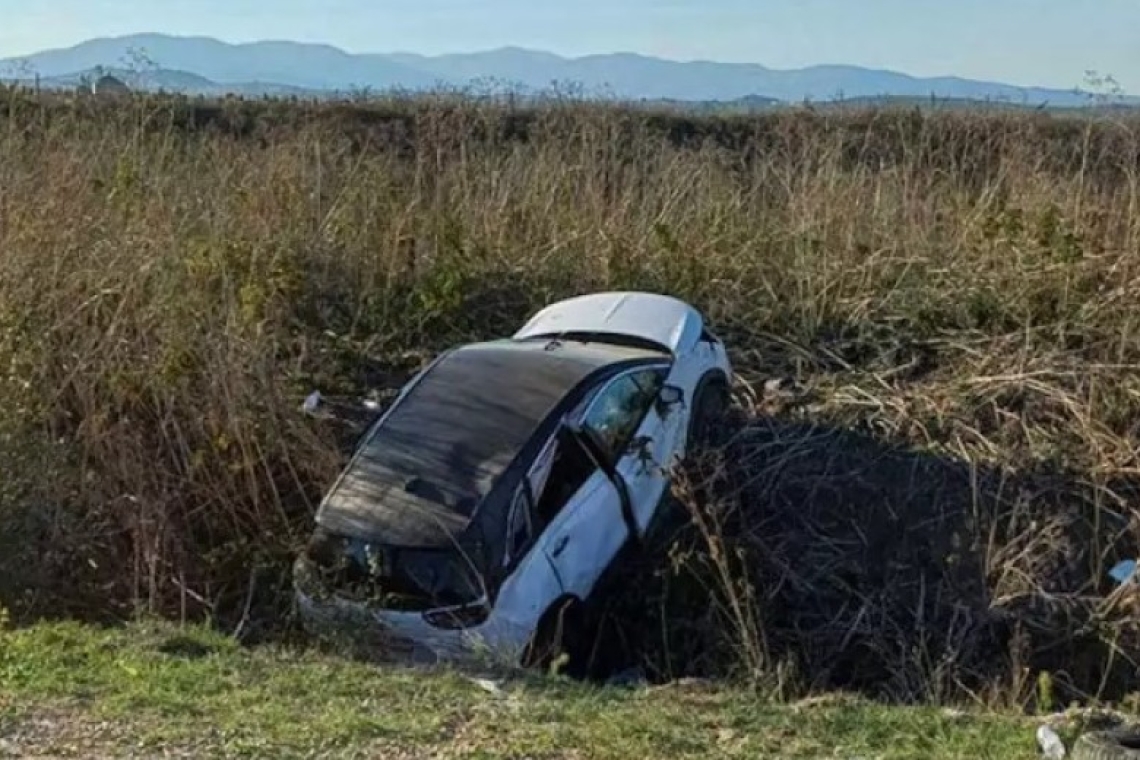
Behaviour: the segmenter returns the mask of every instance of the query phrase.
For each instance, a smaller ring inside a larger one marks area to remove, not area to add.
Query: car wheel
[[[1080,737],[1073,748],[1072,755],[1073,760],[1140,760],[1140,732],[1133,730],[1126,730],[1119,730],[1089,733]]]
[[[582,603],[576,599],[568,598],[555,603],[543,615],[525,651],[522,662],[523,667],[530,669],[552,670],[572,676],[586,671],[585,611]]]
[[[722,420],[729,407],[730,400],[727,385],[721,377],[709,376],[701,382],[695,395],[693,410],[689,425],[686,449],[717,443]]]

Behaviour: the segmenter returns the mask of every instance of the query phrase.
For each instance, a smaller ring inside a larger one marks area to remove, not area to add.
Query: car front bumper
[[[427,622],[421,613],[391,610],[341,596],[323,586],[310,563],[300,558],[294,566],[294,594],[303,628],[319,638],[362,650],[372,657],[392,662],[421,665],[446,663],[458,664],[475,661],[487,651],[479,643],[482,639],[479,629],[449,630],[436,627]]]
[[[294,595],[302,626],[310,633],[320,638],[367,651],[369,655],[392,661],[414,664],[428,664],[439,660],[438,656],[431,648],[384,623],[383,616],[385,611],[377,609],[365,602],[345,598],[324,587],[309,564],[304,560],[298,560],[294,567]]]

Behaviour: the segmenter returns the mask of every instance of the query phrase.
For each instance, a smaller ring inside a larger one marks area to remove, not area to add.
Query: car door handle
[[[562,554],[566,548],[570,540],[569,536],[563,536],[556,543],[551,553],[551,556],[556,558]]]

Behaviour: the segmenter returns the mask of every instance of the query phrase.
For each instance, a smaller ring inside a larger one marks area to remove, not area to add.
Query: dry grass
[[[699,507],[749,517],[730,532],[745,553],[730,573],[751,580],[755,596],[730,616],[748,632],[738,664],[755,669],[794,660],[800,681],[876,686],[898,696],[942,698],[996,688],[1013,701],[1036,691],[1035,673],[1060,661],[1044,622],[1088,608],[1088,640],[1116,643],[1114,648],[1084,646],[1060,679],[1068,693],[1121,692],[1116,667],[1134,675],[1121,598],[1104,601],[1107,567],[1138,548],[1137,483],[1140,467],[1140,121],[894,111],[836,115],[791,112],[756,118],[694,119],[562,102],[531,111],[445,98],[351,106],[144,99],[114,108],[10,92],[0,94],[0,483],[0,600],[16,610],[119,615],[137,607],[235,622],[244,611],[266,620],[281,609],[287,560],[307,530],[315,500],[340,464],[335,430],[302,417],[297,406],[314,386],[336,394],[386,388],[431,351],[460,340],[503,333],[549,299],[606,287],[672,292],[701,306],[728,340],[746,381],[790,377],[806,388],[794,398],[762,399],[738,440],[730,482],[720,475]],[[687,606],[673,628],[721,613]]]

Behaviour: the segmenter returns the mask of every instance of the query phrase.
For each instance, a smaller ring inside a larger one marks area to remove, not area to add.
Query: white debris
[[[790,377],[775,377],[767,380],[764,384],[764,395],[768,397],[776,397],[793,393],[796,386],[794,379]]]
[[[303,411],[308,414],[315,414],[322,402],[323,398],[319,390],[315,391],[306,398],[302,406]]]
[[[469,679],[472,683],[493,696],[498,697],[504,696],[504,692],[499,684],[491,679],[472,677]]]
[[[962,720],[968,717],[968,714],[963,710],[955,708],[944,708],[942,711],[942,715],[949,720],[956,721]]]
[[[1066,756],[1066,749],[1063,742],[1053,728],[1048,725],[1041,725],[1037,730],[1036,736],[1038,744],[1041,749],[1043,757],[1049,760],[1063,760]]]

